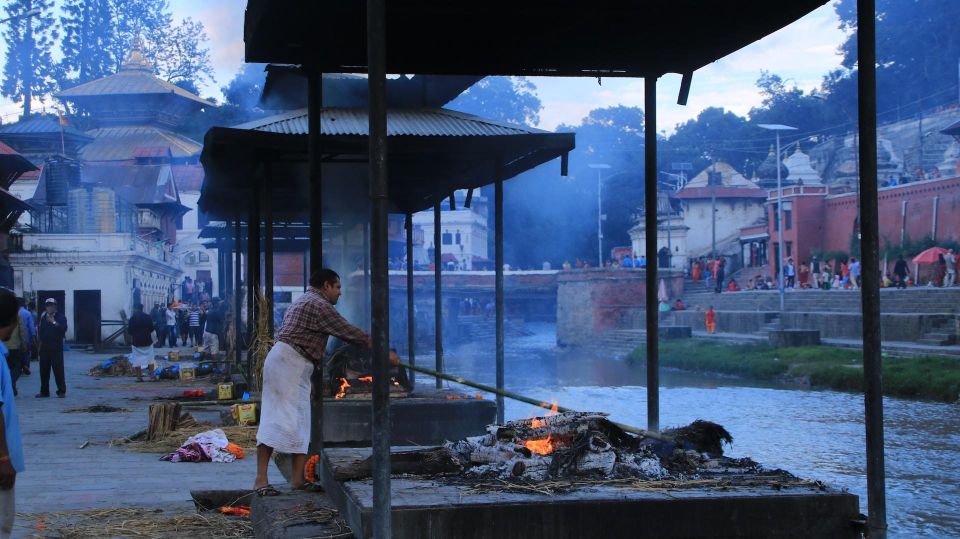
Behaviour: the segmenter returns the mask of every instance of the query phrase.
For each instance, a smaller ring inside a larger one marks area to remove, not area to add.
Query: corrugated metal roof
[[[13,135],[49,135],[56,134],[58,137],[61,132],[61,127],[57,119],[48,115],[35,115],[12,124],[7,124],[0,126],[0,136]],[[64,136],[89,140],[91,138],[81,131],[68,125],[62,127]]]
[[[124,127],[107,127],[95,129],[87,133],[95,138],[91,143],[83,147],[80,151],[80,157],[87,161],[120,161],[134,159],[137,150],[146,147],[169,147],[174,158],[190,157],[199,154],[202,148],[202,144],[163,128],[152,126],[128,126]]]
[[[547,132],[528,127],[510,125],[459,112],[437,108],[408,110],[388,110],[387,131],[388,136],[494,136],[539,134]],[[321,118],[322,134],[328,136],[366,136],[368,132],[368,114],[366,109],[352,108],[327,108],[322,111]],[[261,119],[235,126],[234,128],[293,135],[308,135],[307,112],[305,108],[293,111]]]

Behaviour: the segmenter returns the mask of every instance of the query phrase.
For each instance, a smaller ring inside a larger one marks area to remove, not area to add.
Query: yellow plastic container
[[[180,357],[180,355],[179,351],[172,351],[168,352],[168,359],[172,361],[179,361]]]
[[[195,371],[193,367],[181,367],[179,371],[181,381],[182,380],[193,380],[195,377]]]
[[[239,425],[253,425],[257,423],[256,414],[256,403],[250,403],[246,404],[240,404],[236,405],[237,415],[237,420]]]
[[[231,383],[218,384],[218,398],[221,400],[229,400],[233,398],[233,384]]]

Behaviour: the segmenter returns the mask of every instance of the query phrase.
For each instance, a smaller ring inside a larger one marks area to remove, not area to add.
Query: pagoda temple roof
[[[133,49],[116,74],[84,83],[62,91],[54,96],[60,99],[76,101],[113,96],[141,96],[157,94],[172,94],[185,100],[192,101],[205,106],[215,106],[213,103],[156,76],[152,67],[139,49]]]
[[[93,141],[81,149],[80,156],[84,161],[123,161],[135,159],[139,151],[145,148],[169,148],[173,160],[198,156],[202,148],[202,144],[172,131],[156,126],[120,126],[102,127],[88,131],[89,136],[95,137]]]
[[[27,159],[10,147],[0,141],[0,186],[4,189],[8,189],[16,179],[20,177],[25,172],[38,170],[38,168]]]
[[[0,138],[13,137],[19,138],[53,136],[60,137],[62,133],[65,138],[80,141],[89,141],[93,138],[70,125],[62,126],[54,115],[44,115],[36,114],[15,123],[0,125]]]

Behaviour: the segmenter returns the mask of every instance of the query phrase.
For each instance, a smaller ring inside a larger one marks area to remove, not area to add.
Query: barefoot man
[[[277,495],[278,491],[268,483],[268,467],[273,450],[291,454],[292,466],[291,487],[295,489],[319,489],[317,485],[306,482],[303,473],[310,440],[311,422],[311,376],[315,366],[322,362],[328,339],[332,334],[342,340],[369,348],[370,336],[344,319],[335,308],[341,294],[341,282],[338,274],[330,269],[320,269],[311,276],[309,289],[287,309],[276,342],[264,361],[260,427],[257,434],[257,473],[254,488],[259,496]]]

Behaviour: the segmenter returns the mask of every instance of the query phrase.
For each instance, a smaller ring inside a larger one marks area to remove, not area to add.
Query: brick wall
[[[609,330],[621,328],[627,314],[646,304],[646,271],[594,269],[562,272],[558,274],[557,311],[557,341],[560,346],[582,344]],[[667,285],[668,294],[671,298],[681,296],[683,291],[683,274],[677,271],[661,271],[660,275]]]
[[[905,237],[915,241],[931,235],[933,231],[934,211],[936,198],[936,241],[960,241],[960,177],[941,180],[933,180],[880,189],[878,196],[879,222],[879,235],[881,248],[889,244],[899,245],[902,229]],[[825,199],[825,218],[828,225],[824,230],[822,240],[825,250],[849,251],[850,240],[857,211],[856,194],[851,194]],[[905,200],[906,204],[905,213],[902,205]]]

